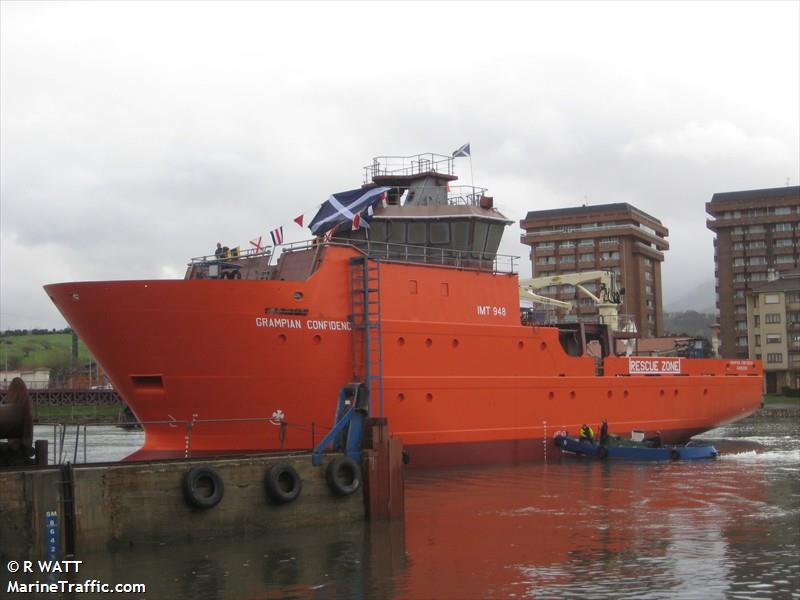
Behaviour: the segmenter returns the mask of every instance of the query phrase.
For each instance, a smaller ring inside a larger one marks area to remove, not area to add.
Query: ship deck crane
[[[524,279],[519,280],[520,298],[569,310],[573,308],[571,303],[542,296],[536,292],[552,285],[573,285],[584,294],[594,301],[598,309],[599,321],[618,337],[636,337],[636,331],[635,324],[629,320],[621,330],[620,326],[619,309],[625,290],[617,285],[616,275],[613,271],[597,270]],[[595,281],[599,282],[597,295],[583,285]]]

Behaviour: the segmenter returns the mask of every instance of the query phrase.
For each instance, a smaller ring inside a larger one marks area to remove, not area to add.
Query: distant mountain
[[[710,340],[711,334],[710,326],[714,323],[716,319],[714,314],[705,314],[690,310],[682,312],[664,312],[664,335],[687,335],[693,337],[703,337]]]
[[[665,304],[664,309],[665,312],[695,311],[699,313],[710,314],[716,314],[715,299],[715,283],[713,279],[702,283],[694,288],[675,295],[678,298]]]

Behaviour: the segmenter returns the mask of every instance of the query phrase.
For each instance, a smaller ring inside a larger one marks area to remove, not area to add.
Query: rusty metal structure
[[[26,386],[21,378],[14,378],[11,383],[0,406],[0,467],[21,466],[36,464],[47,465],[47,441],[33,441],[33,412],[31,399]]]

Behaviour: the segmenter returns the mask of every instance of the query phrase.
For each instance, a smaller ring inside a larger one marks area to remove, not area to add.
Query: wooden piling
[[[400,440],[392,437],[389,433],[387,419],[382,417],[374,417],[367,420],[363,456],[363,469],[365,481],[365,510],[368,520],[383,520],[402,519],[404,515],[404,488],[402,446]]]

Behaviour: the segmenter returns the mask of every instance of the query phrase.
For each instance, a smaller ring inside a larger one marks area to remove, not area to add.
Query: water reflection
[[[723,454],[717,461],[661,463],[600,462],[553,454],[549,464],[414,471],[407,473],[406,524],[353,524],[270,534],[258,539],[218,540],[141,548],[81,557],[86,563],[80,575],[110,582],[147,582],[147,598],[225,599],[230,598],[438,598],[799,598],[800,590],[800,444],[794,435],[794,422],[786,419],[774,422],[750,421],[706,434]]]

